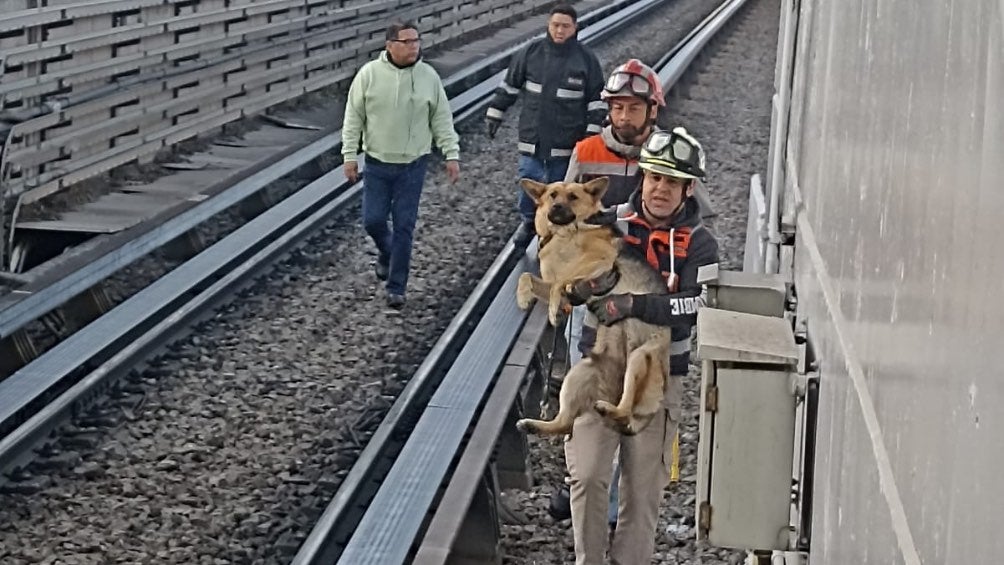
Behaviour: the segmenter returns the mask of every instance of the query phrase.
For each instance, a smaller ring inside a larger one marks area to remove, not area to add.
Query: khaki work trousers
[[[640,433],[634,436],[624,436],[608,427],[596,412],[590,411],[575,419],[572,433],[565,442],[565,458],[571,479],[570,494],[576,561],[576,565],[604,565],[609,542],[607,511],[613,459],[618,446],[620,470],[618,519],[610,555],[611,565],[650,565],[655,546],[655,537],[663,491],[669,480],[672,461],[671,449],[680,418],[682,387],[679,376],[668,380],[665,406]]]

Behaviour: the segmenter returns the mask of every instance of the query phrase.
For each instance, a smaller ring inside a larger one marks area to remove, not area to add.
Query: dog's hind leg
[[[554,435],[571,433],[574,420],[579,415],[588,407],[595,397],[595,384],[597,377],[597,367],[591,359],[585,358],[570,369],[563,380],[559,395],[559,411],[553,420],[548,421],[532,419],[521,419],[516,424],[518,429],[525,432],[543,435]]]
[[[628,357],[624,378],[624,389],[617,406],[603,400],[598,400],[593,407],[603,416],[611,420],[613,424],[625,434],[632,435],[641,431],[659,409],[665,382],[663,357],[669,353],[660,341],[653,339],[631,352]]]

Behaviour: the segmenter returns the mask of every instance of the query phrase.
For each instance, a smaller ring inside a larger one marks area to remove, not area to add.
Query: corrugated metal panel
[[[4,180],[5,197],[21,196],[24,205],[128,161],[154,153],[162,147],[332,83],[346,80],[383,45],[388,16],[420,20],[427,48],[459,33],[458,18],[467,18],[482,27],[492,22],[482,16],[502,8],[524,13],[537,5],[526,0],[485,0],[461,14],[450,0],[427,2],[396,0],[355,2],[272,0],[224,4],[223,0],[200,0],[194,3],[156,0],[94,0],[0,13],[0,33],[7,32],[2,48],[12,56],[0,62],[0,110],[24,115],[2,164],[10,172]],[[151,106],[165,105],[165,114],[159,121],[142,125],[135,145],[125,149],[117,138],[123,130],[105,129],[109,120],[122,117],[119,104],[134,103],[136,112],[148,113]],[[225,78],[227,88],[248,94],[234,104],[226,95],[196,102],[187,94],[173,89],[171,84],[198,85],[206,94],[220,88]],[[174,122],[171,118],[194,109],[194,127]],[[72,139],[47,153],[39,151],[41,142],[49,144]],[[61,157],[58,168],[50,166],[50,155]],[[84,128],[100,124],[99,129],[83,137]],[[330,81],[309,75],[315,72],[327,73]],[[275,81],[290,81],[288,85],[274,88]],[[451,33],[437,34],[442,27]]]
[[[1004,4],[999,0],[886,0],[802,0],[787,168],[788,202],[805,201],[796,218],[796,282],[799,292],[799,316],[808,320],[811,338],[822,361],[812,560],[816,564],[878,563],[959,564],[996,562],[1004,546],[998,531],[1004,512],[1004,484],[998,473],[1004,462],[1002,410],[1004,384],[997,355],[1004,332],[1004,301],[1000,297],[1004,260],[999,250],[1004,209],[1004,56]]]

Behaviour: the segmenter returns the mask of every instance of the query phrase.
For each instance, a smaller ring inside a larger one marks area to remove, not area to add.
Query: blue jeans
[[[618,459],[615,463],[610,485],[609,490],[608,517],[608,523],[611,527],[615,527],[618,521],[619,501],[619,483],[621,472],[621,468],[619,460],[619,452]]]
[[[570,158],[558,158],[543,160],[520,154],[518,164],[518,178],[527,178],[545,183],[549,183],[564,180]],[[518,190],[518,211],[525,222],[532,222],[535,214],[536,207],[533,201],[520,186]]]
[[[362,210],[364,228],[373,240],[379,252],[378,260],[381,265],[390,267],[385,289],[391,294],[404,295],[408,278],[413,241],[413,234],[416,223],[421,195],[428,163],[428,156],[423,156],[410,163],[402,164],[385,163],[367,156],[365,165]],[[388,228],[388,219],[392,219],[392,230]]]

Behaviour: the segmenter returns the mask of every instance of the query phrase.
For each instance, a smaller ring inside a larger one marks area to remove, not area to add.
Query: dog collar
[[[591,293],[593,297],[598,297],[610,293],[619,281],[620,277],[619,269],[615,265],[612,269],[588,281]]]

